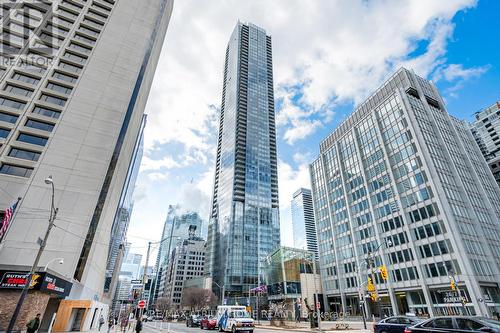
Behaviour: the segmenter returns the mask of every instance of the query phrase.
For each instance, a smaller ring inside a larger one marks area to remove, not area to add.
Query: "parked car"
[[[405,328],[411,326],[415,325],[424,320],[414,316],[393,316],[391,317],[385,318],[374,324],[373,329],[374,327],[374,333],[404,333]]]
[[[405,329],[404,333],[416,333],[451,332],[456,333],[465,332],[469,333],[474,332],[481,332],[500,333],[500,322],[492,319],[480,317],[466,316],[444,316],[442,317],[435,317],[427,320]]]
[[[197,327],[200,325],[201,317],[202,316],[194,315],[188,315],[186,319],[186,326],[189,327]]]
[[[200,322],[200,327],[202,330],[205,329],[209,330],[210,329],[216,329],[217,327],[217,321],[216,317],[212,316],[206,316],[202,318]]]

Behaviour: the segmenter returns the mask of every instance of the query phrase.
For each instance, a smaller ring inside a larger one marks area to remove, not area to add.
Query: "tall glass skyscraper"
[[[303,188],[301,188],[295,192],[291,204],[292,220],[293,232],[294,248],[305,249],[311,252],[315,253],[316,258],[319,259],[317,240],[316,229],[313,207],[311,190]]]
[[[279,227],[278,192],[275,117],[273,83],[271,37],[262,29],[252,24],[246,24],[238,22],[231,36],[226,52],[214,188],[208,236],[208,252],[207,271],[216,283],[214,289],[220,293],[223,287],[230,302],[260,283],[259,274],[262,260],[280,245]]]

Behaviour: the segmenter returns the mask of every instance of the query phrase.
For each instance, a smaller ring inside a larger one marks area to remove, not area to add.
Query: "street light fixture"
[[[64,264],[64,258],[53,258],[55,259],[51,259],[45,266],[43,270],[45,273],[47,270],[49,265],[53,262],[59,260],[59,264],[61,265]]]
[[[18,316],[30,287],[33,275],[38,266],[41,257],[44,250],[51,230],[54,225],[54,223],[58,210],[54,204],[55,188],[52,176],[50,174],[45,180],[45,184],[50,185],[52,190],[51,201],[51,207],[48,227],[46,231],[43,239],[38,238],[39,249],[37,255],[29,273],[26,278],[25,283],[13,314],[10,321],[6,332],[11,333],[13,329]]]

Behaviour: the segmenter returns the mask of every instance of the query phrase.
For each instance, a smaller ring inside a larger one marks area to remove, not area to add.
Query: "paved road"
[[[210,331],[202,330],[201,331],[199,327],[195,328],[191,328],[187,327],[184,322],[180,323],[171,323],[169,328],[168,323],[155,322],[151,323],[145,323],[143,333],[192,333],[211,332],[216,333],[216,330]],[[280,330],[260,328],[257,328],[253,331],[256,333],[270,333],[291,332],[295,332],[292,330]],[[372,330],[368,330],[354,329],[355,330],[343,331],[334,331],[337,332],[347,332],[351,333],[364,332],[372,332]],[[333,327],[331,324],[329,327]]]

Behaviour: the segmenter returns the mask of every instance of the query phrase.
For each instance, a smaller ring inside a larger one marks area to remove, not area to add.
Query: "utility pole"
[[[379,297],[376,285],[375,275],[374,266],[374,256],[373,252],[371,252],[367,260],[368,260],[369,270],[370,270],[370,274],[374,288],[375,288],[375,292],[378,312],[379,317],[381,317],[380,308]]]
[[[316,260],[314,254],[315,253],[312,253],[313,267],[313,277],[315,293],[315,298],[314,302],[315,302],[314,306],[316,307],[316,311],[318,319],[318,329],[321,333],[322,332],[321,327],[321,318],[320,309],[317,305],[320,303],[319,300],[319,296],[317,288],[316,279]]]
[[[6,332],[11,333],[14,327],[16,321],[25,299],[28,293],[32,280],[33,275],[38,266],[41,256],[44,250],[51,230],[54,225],[54,223],[58,210],[54,205],[54,193],[55,191],[52,176],[49,176],[45,181],[46,184],[50,184],[52,188],[51,204],[51,208],[49,220],[49,224],[44,237],[43,240],[39,238],[39,244],[40,246],[37,255],[33,264],[26,278],[26,281],[20,296],[13,314],[10,321]]]
[[[152,242],[150,240],[148,243],[148,247],[147,252],[145,265],[143,275],[143,286],[142,295],[141,300],[145,294],[146,282],[147,284],[148,276],[147,271],[148,267],[150,252]],[[144,309],[141,309],[140,314],[141,319]],[[147,301],[146,305],[146,309],[148,309],[149,305]]]

